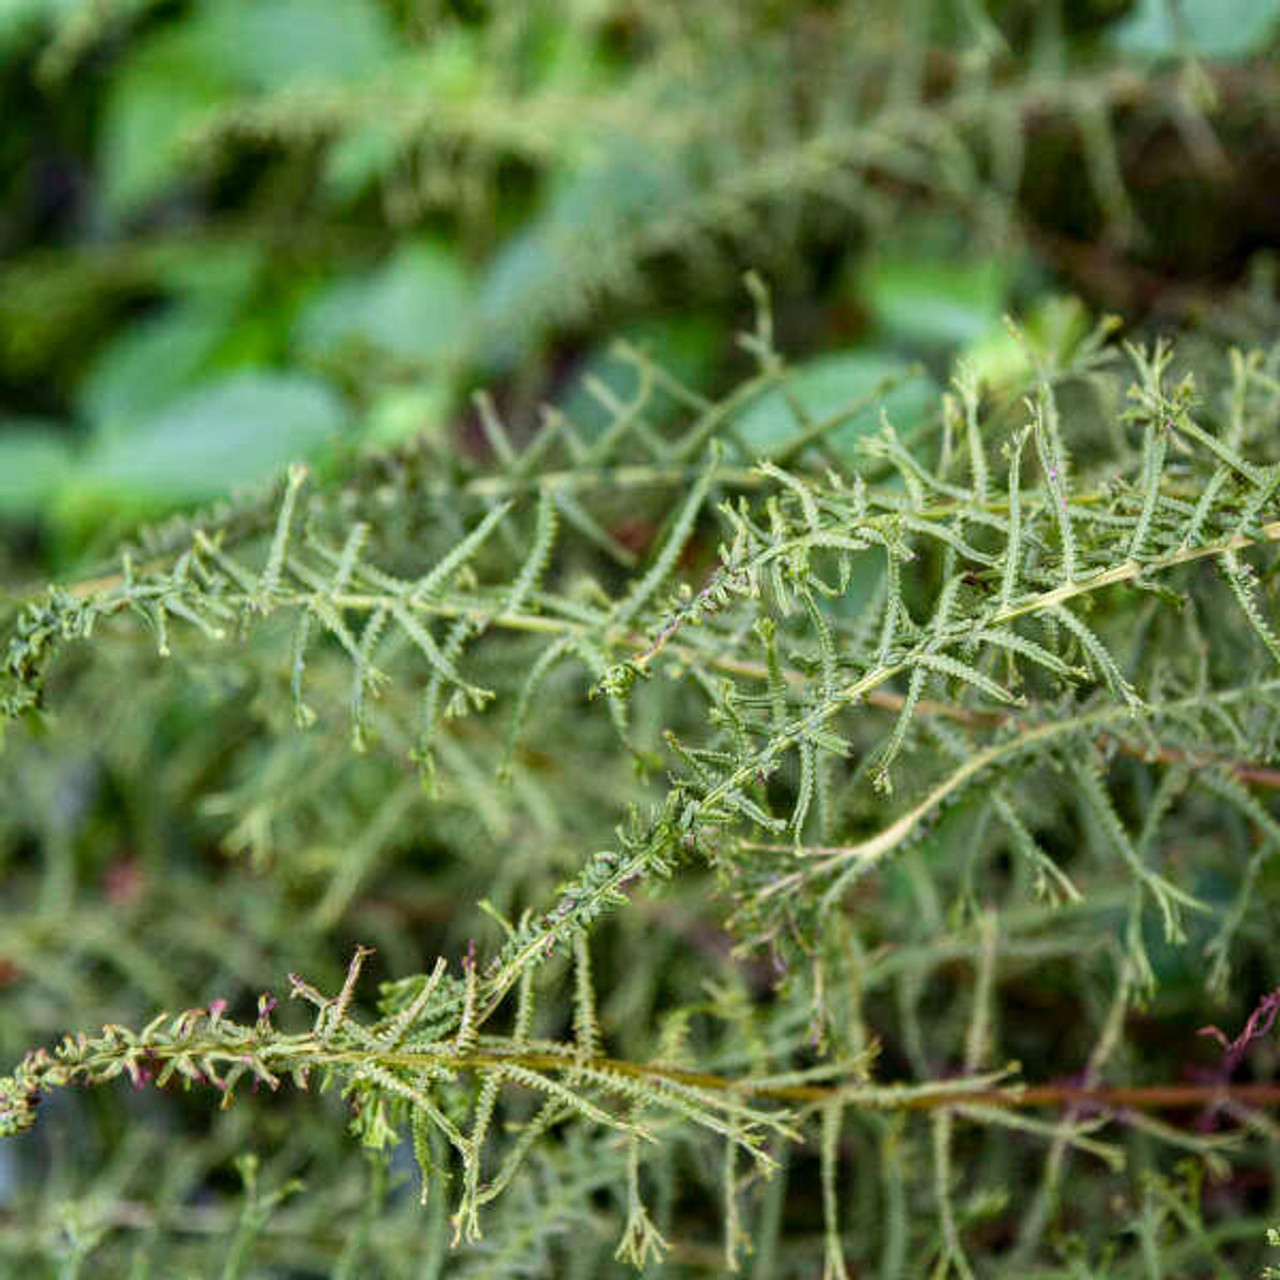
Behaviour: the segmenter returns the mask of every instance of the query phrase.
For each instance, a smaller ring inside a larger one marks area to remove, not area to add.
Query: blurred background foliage
[[[752,324],[742,273],[755,267],[772,288],[778,348],[795,360],[787,388],[757,399],[735,429],[760,451],[794,434],[793,400],[815,417],[867,403],[826,445],[846,460],[882,397],[908,434],[964,355],[996,391],[1019,388],[1029,369],[1004,315],[1064,363],[1103,313],[1119,313],[1130,336],[1179,329],[1185,355],[1275,339],[1280,218],[1280,0],[778,0],[692,5],[673,0],[0,0],[0,570],[11,584],[82,571],[138,525],[270,480],[285,461],[306,457],[324,484],[355,476],[348,515],[383,519],[386,544],[439,551],[462,531],[461,516],[397,505],[432,466],[448,482],[490,457],[472,393],[487,388],[518,441],[531,436],[545,402],[572,418],[585,440],[608,429],[648,365],[614,358],[619,337],[711,399],[754,371],[733,335]],[[368,713],[389,752],[348,753],[346,668],[316,656],[316,701],[331,713],[310,736],[292,734],[287,692],[250,655],[193,646],[176,672],[133,638],[105,632],[97,677],[73,654],[58,681],[58,734],[39,725],[6,745],[0,848],[7,903],[0,929],[0,1048],[6,1063],[36,1042],[111,1017],[131,1024],[217,993],[244,1001],[292,969],[334,990],[352,942],[376,942],[383,977],[413,973],[464,946],[483,895],[505,910],[545,898],[626,804],[649,794],[566,676],[548,684],[547,707],[562,701],[557,769],[531,747],[506,800],[480,766],[493,736],[443,735],[443,791],[428,797],[407,761],[413,734],[382,704]],[[5,1259],[58,1258],[61,1274],[207,1274],[214,1241],[235,1234],[273,1275],[435,1275],[444,1265],[445,1211],[390,1192],[385,1168],[353,1159],[335,1099],[241,1106],[211,1119],[208,1099],[105,1092],[60,1098],[20,1158],[0,1149]],[[1045,1077],[1108,1017],[1107,938],[1124,912],[1104,891],[1081,909],[1012,911],[1006,1018],[1018,1053]],[[870,997],[876,1026],[908,1028],[889,1050],[893,1069],[940,1063],[976,943],[960,941],[923,865],[943,844],[944,827],[918,857],[887,876],[876,928],[902,950]],[[747,1006],[749,984],[697,910],[711,886],[696,878],[687,896],[655,901],[610,925],[609,947],[652,963],[606,966],[604,1016],[621,1053],[650,1054],[656,1012],[716,981]],[[551,1150],[527,1194],[538,1213],[508,1213],[457,1274],[609,1275],[616,1231],[599,1229],[598,1185],[570,1185]],[[1140,1275],[1150,1239],[1188,1268],[1207,1235],[1191,1174],[1128,1187],[1094,1178],[1090,1203],[1148,1231],[1120,1253],[1086,1212],[1054,1275]],[[1162,987],[1125,1050],[1138,1078],[1164,1081],[1202,1016],[1201,972],[1152,934]],[[1254,1221],[1277,1179],[1261,1163],[1217,1196],[1219,1241],[1264,1243]],[[928,1167],[928,1146],[877,1117],[845,1153],[848,1165]],[[653,502],[630,512],[625,493],[600,516],[610,556],[630,564],[666,514]],[[1251,935],[1248,968],[1222,1024],[1238,1026],[1274,978],[1274,941]],[[1245,822],[1206,814],[1186,847],[1230,861],[1250,846]],[[799,1156],[789,1211],[817,1238],[815,1160]],[[750,1275],[816,1275],[814,1249],[752,1261]],[[677,1182],[712,1179],[677,1153],[657,1194],[669,1216],[681,1210]],[[1001,1205],[974,1194],[962,1226],[1000,1237]],[[715,1272],[718,1244],[679,1251],[670,1274]],[[326,1194],[290,1196],[291,1179],[320,1171]],[[229,1157],[255,1143],[271,1156],[236,1173]],[[617,1174],[615,1152],[564,1162]],[[267,1212],[287,1198],[291,1217],[261,1240]],[[549,805],[560,772],[572,782],[573,805]],[[879,1191],[859,1185],[860,1208],[874,1218]],[[785,1185],[760,1212],[781,1219]],[[246,498],[246,524],[271,518]]]
[[[698,6],[605,0],[507,5],[381,0],[9,0],[0,18],[0,520],[38,536],[39,555],[62,567],[107,529],[262,478],[288,458],[334,459],[422,432],[456,433],[474,387],[494,384],[517,421],[549,397],[591,419],[591,394],[569,389],[588,373],[615,390],[626,375],[606,360],[607,339],[622,332],[692,384],[710,392],[737,373],[728,334],[742,311],[741,270],[755,265],[775,286],[784,349],[839,351],[806,374],[804,397],[856,396],[922,358],[936,374],[967,352],[989,378],[1018,378],[1017,355],[1000,322],[1011,311],[1034,327],[1084,332],[1091,311],[1119,310],[1131,322],[1199,319],[1275,247],[1278,161],[1274,50],[1279,0],[1106,0]]]

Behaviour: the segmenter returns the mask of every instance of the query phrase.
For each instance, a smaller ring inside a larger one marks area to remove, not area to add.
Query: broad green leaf
[[[180,239],[165,245],[156,253],[156,280],[167,290],[187,301],[197,301],[209,305],[237,305],[248,301],[269,263],[269,251],[266,245],[245,239],[204,238],[197,242],[188,242]]]
[[[470,289],[467,274],[455,253],[430,242],[408,245],[382,266],[367,275],[340,280],[322,292],[299,315],[294,336],[301,349],[315,355],[331,355],[345,347],[368,347],[405,361],[440,362],[459,355],[468,330]]]
[[[558,274],[558,262],[550,240],[534,226],[518,231],[498,252],[489,264],[480,286],[476,303],[480,345],[478,355],[488,373],[494,375],[511,371],[536,345],[546,320],[545,310],[540,308],[537,300],[555,296]]]
[[[39,24],[49,13],[57,11],[60,6],[53,0],[6,0],[0,7],[0,57],[7,57],[30,39],[39,28]]]
[[[343,425],[343,411],[335,393],[326,382],[310,376],[263,372],[237,374],[183,396],[124,436],[103,441],[88,458],[83,474],[87,487],[120,495],[164,501],[202,500],[221,495],[234,486],[260,480],[288,461],[307,457],[332,438]]]
[[[231,97],[233,86],[227,68],[208,58],[192,28],[175,24],[140,44],[110,79],[101,126],[100,160],[102,179],[101,194],[105,211],[113,218],[125,217],[168,188],[183,172],[184,144],[188,133],[215,106]]]
[[[225,311],[193,305],[178,305],[127,327],[95,356],[79,389],[77,400],[80,413],[101,435],[118,436],[147,421],[177,395],[188,388],[207,367],[208,362],[225,335],[231,318]]]
[[[1125,18],[1108,29],[1108,38],[1120,51],[1154,57],[1173,57],[1184,51],[1211,58],[1239,58],[1262,52],[1272,45],[1280,31],[1280,0],[1176,0],[1138,0]]]
[[[360,436],[365,443],[377,447],[391,446],[424,434],[439,436],[454,402],[450,387],[444,381],[434,382],[429,381],[409,388],[392,388],[381,394],[370,407],[367,419],[361,429]]]
[[[72,457],[66,434],[55,425],[37,420],[0,419],[0,516],[30,516],[39,514],[60,487],[71,469]]]
[[[863,274],[862,290],[865,301],[881,326],[892,336],[927,346],[947,346],[970,342],[1000,327],[1007,287],[1007,273],[1001,264],[990,258],[971,260],[945,260],[929,256],[896,254],[873,262]]]
[[[865,399],[872,398],[856,415],[823,437],[827,447],[842,459],[853,460],[859,438],[878,428],[881,407],[900,434],[917,425],[938,394],[935,384],[926,376],[917,376],[880,398],[874,395],[876,388],[889,380],[908,378],[912,366],[895,356],[874,350],[858,350],[820,357],[792,368],[786,376],[789,391],[814,424],[838,414]],[[769,391],[748,407],[737,420],[738,433],[752,449],[762,455],[774,453],[804,429],[781,389]]]
[[[383,8],[370,0],[217,0],[198,9],[194,24],[204,55],[211,63],[224,67],[237,83],[253,89],[274,90],[298,79],[351,82],[376,74],[396,50],[395,34]]]
[[[355,82],[378,73],[395,51],[394,33],[382,10],[370,0],[210,0],[140,42],[110,80],[102,130],[103,201],[109,215],[118,218],[133,213],[184,175],[186,139],[214,110],[242,93],[278,89],[297,81]]]

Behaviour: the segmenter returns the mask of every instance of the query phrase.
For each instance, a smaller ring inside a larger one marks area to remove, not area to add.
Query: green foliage
[[[1070,265],[1076,237],[1229,259],[1236,245],[1206,245],[1201,226],[1173,226],[1161,191],[1125,181],[1128,153],[1162,130],[1181,133],[1195,174],[1221,179],[1235,134],[1268,119],[1275,84],[1264,58],[1276,17],[1267,3],[1228,23],[1211,4],[1082,5],[1063,17],[1055,6],[920,3],[816,5],[794,20],[770,4],[721,6],[696,24],[675,4],[636,7],[618,0],[495,7],[351,0],[204,0],[190,4],[32,0],[0,26],[0,68],[23,94],[55,103],[52,157],[24,153],[16,135],[42,136],[43,117],[14,116],[14,215],[0,231],[18,250],[0,273],[0,382],[85,441],[51,477],[44,517],[76,547],[96,518],[162,510],[218,488],[185,438],[204,429],[191,401],[239,375],[264,389],[259,417],[274,414],[270,377],[323,378],[347,439],[384,443],[405,436],[405,415],[443,422],[479,380],[519,372],[535,384],[556,358],[556,337],[631,320],[723,323],[744,266],[764,268],[796,298],[826,289],[838,307],[863,307],[874,324],[850,356],[870,371],[922,352],[936,360],[958,346],[1001,347],[1000,321],[1048,266]],[[77,232],[65,237],[20,213],[26,188],[40,189],[45,159],[73,192],[56,210]],[[148,447],[174,456],[139,476],[112,453],[121,434],[160,421]],[[328,454],[322,434],[243,456],[244,472],[265,480],[281,454],[321,459]],[[1034,207],[1041,188],[1054,198],[1040,155],[1061,155],[1072,186],[1049,217]],[[1222,71],[1190,60],[1229,55],[1245,61]]]
[[[1270,0],[1259,3],[1208,3],[1204,0],[1191,0],[1175,5],[1162,0],[1140,0],[1123,22],[1114,29],[1112,38],[1119,47],[1148,56],[1172,56],[1188,50],[1206,57],[1238,57],[1250,55],[1265,47],[1280,23],[1280,7]]]
[[[84,483],[87,487],[122,488],[130,493],[188,500],[210,500],[295,458],[316,451],[317,444],[333,437],[340,427],[341,409],[326,384],[304,376],[246,372],[229,376],[169,402],[163,410],[100,445],[85,462]]]
[[[22,422],[7,429],[0,438],[0,512],[7,516],[35,514],[52,497],[71,465],[70,452],[57,430],[51,426],[38,426]]]
[[[1102,324],[1063,364],[1044,363],[1024,399],[991,398],[964,374],[904,438],[888,420],[827,466],[822,444],[849,416],[834,411],[819,431],[796,394],[788,469],[744,453],[735,426],[791,378],[762,317],[753,343],[762,372],[724,400],[650,423],[655,370],[592,445],[559,415],[519,446],[489,409],[494,461],[446,470],[431,440],[365,462],[339,487],[313,487],[296,467],[281,490],[147,534],[104,577],[28,597],[11,617],[2,696],[7,713],[35,727],[51,715],[68,745],[100,718],[97,701],[128,678],[140,729],[174,716],[170,748],[114,725],[97,743],[216,815],[249,865],[219,870],[228,900],[266,913],[237,944],[174,903],[165,966],[102,935],[103,958],[165,1002],[211,961],[235,992],[273,955],[337,925],[388,931],[356,908],[363,894],[435,845],[453,929],[429,970],[384,981],[376,1014],[361,1014],[362,945],[333,994],[294,973],[289,992],[316,1012],[296,1028],[264,993],[255,1020],[232,1017],[228,999],[30,1052],[2,1086],[5,1131],[29,1130],[40,1098],[73,1083],[212,1089],[224,1108],[261,1110],[255,1092],[340,1094],[354,1140],[375,1154],[362,1266],[393,1268],[402,1210],[379,1208],[403,1142],[414,1150],[425,1213],[447,1196],[451,1239],[477,1275],[558,1268],[562,1238],[587,1249],[610,1203],[619,1261],[672,1267],[718,1195],[726,1261],[741,1266],[745,1241],[838,1276],[878,1251],[967,1273],[982,1220],[1025,1219],[1021,1235],[983,1273],[1017,1274],[1049,1256],[1067,1158],[1104,1163],[1096,1194],[1118,1196],[1133,1161],[1136,1249],[1222,1252],[1210,1226],[1149,1170],[1161,1147],[1192,1152],[1214,1179],[1263,1157],[1272,1129],[1259,1111],[1252,1143],[1114,1112],[1023,1115],[1015,1085],[1019,1069],[1000,1004],[1018,967],[1076,963],[1099,1004],[1085,1090],[1131,1059],[1121,1048],[1133,1007],[1195,988],[1173,974],[1185,949],[1210,956],[1209,987],[1221,997],[1264,939],[1280,829],[1250,781],[1275,751],[1280,695],[1269,603],[1280,457],[1271,427],[1280,408],[1275,352],[1234,359],[1223,402],[1246,411],[1220,419],[1164,347],[1128,349],[1126,376]],[[294,1160],[264,1199],[250,1186],[235,1249],[246,1258],[311,1197],[342,1205],[346,1175]],[[710,882],[717,891],[697,909],[785,976],[758,989],[721,951],[677,957],[697,936],[680,927],[637,965],[617,963],[671,911],[688,911]],[[806,1142],[818,1145],[823,1228],[815,1234],[775,1213],[776,1245],[754,1240],[741,1215],[785,1164],[803,1186]],[[91,913],[52,864],[13,962],[72,1011],[37,921]],[[620,578],[607,557],[613,511],[667,511],[644,562]],[[974,966],[973,994],[926,1020],[924,977],[948,956]],[[876,988],[897,988],[907,1068],[875,1065]],[[876,1150],[902,1188],[862,1192],[845,1144]],[[1082,1250],[1123,1243],[1102,1207],[1072,1228]],[[882,566],[872,602],[852,615],[838,606],[864,561]],[[1193,880],[1162,851],[1173,830],[1194,841],[1209,879]],[[172,894],[163,837],[130,894]],[[7,757],[15,779],[45,750],[40,735],[11,729]],[[19,802],[8,821],[54,832],[59,810]],[[881,1194],[894,1221],[883,1241],[865,1227]],[[249,714],[231,749],[218,721]],[[1090,424],[1111,405],[1128,405],[1101,433]],[[386,934],[393,958],[407,945],[398,924]],[[306,1132],[336,1124],[321,1106]],[[278,937],[278,911],[303,922]]]
[[[63,1276],[408,1276],[1093,1277],[1256,1275],[1275,1262],[1280,738],[1280,382],[1271,179],[1279,150],[1273,5],[1049,3],[632,4],[625,0],[497,5],[389,0],[30,0],[0,13],[0,74],[13,124],[0,135],[0,517],[7,531],[0,615],[0,1270]]]

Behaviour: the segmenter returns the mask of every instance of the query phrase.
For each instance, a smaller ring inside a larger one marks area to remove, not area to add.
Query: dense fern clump
[[[1280,1275],[1280,610],[1280,351],[1277,332],[1280,0],[773,0],[693,6],[673,0],[17,0],[0,15],[0,1163],[0,1274],[293,1280],[508,1276],[1115,1280]]]
[[[7,1247],[14,1258],[58,1243],[69,1258],[184,1275],[223,1255],[227,1274],[607,1274],[614,1265],[772,1275],[1058,1275],[1230,1273],[1265,1250],[1270,1203],[1252,1198],[1277,1161],[1266,974],[1274,975],[1280,653],[1272,600],[1280,517],[1280,356],[1236,351],[1225,369],[1179,367],[1169,346],[1116,348],[1109,323],[1063,350],[1015,334],[1034,373],[1017,393],[990,391],[969,368],[909,430],[857,403],[816,421],[794,397],[762,304],[747,345],[759,371],[725,398],[709,402],[627,347],[634,391],[593,437],[556,411],[522,441],[481,398],[489,461],[470,463],[427,442],[369,457],[341,483],[315,483],[297,466],[277,488],[142,534],[95,577],[28,592],[7,619],[5,827],[43,849],[37,876],[6,854],[19,896],[5,933],[9,1017],[96,1025],[144,995],[165,1012],[30,1051],[0,1084],[2,1127],[49,1172]],[[98,1155],[30,1147],[90,1105],[59,1087],[115,1081],[139,1091],[104,1127]],[[287,977],[305,1019],[265,991],[322,941],[331,969]],[[762,403],[795,416],[763,451],[743,435]],[[147,810],[110,817],[126,777],[144,780]],[[225,861],[192,855],[199,829],[221,832]],[[107,861],[93,834],[109,821],[131,836]],[[1180,1028],[1171,1047],[1143,1048],[1152,1019]],[[241,1209],[218,1171],[240,1150]],[[105,897],[84,892],[81,866],[97,866]],[[135,921],[134,933],[103,927],[108,910]]]

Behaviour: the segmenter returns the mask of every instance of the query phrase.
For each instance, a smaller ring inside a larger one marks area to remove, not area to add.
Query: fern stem
[[[823,857],[811,869],[811,874],[822,874],[850,861],[873,863],[901,844],[931,812],[962,788],[975,776],[1000,761],[1032,749],[1055,738],[1067,736],[1129,716],[1127,706],[1112,704],[1073,718],[1049,721],[1026,730],[1014,738],[994,745],[976,754],[930,791],[924,799],[874,836],[849,847],[806,849],[801,852]],[[1222,702],[1234,697],[1255,697],[1262,691],[1280,691],[1280,679],[1219,695]],[[804,873],[796,872],[777,881],[762,892],[762,896],[769,896],[795,888]],[[1202,699],[1191,697],[1169,705],[1168,711],[1194,706]]]

